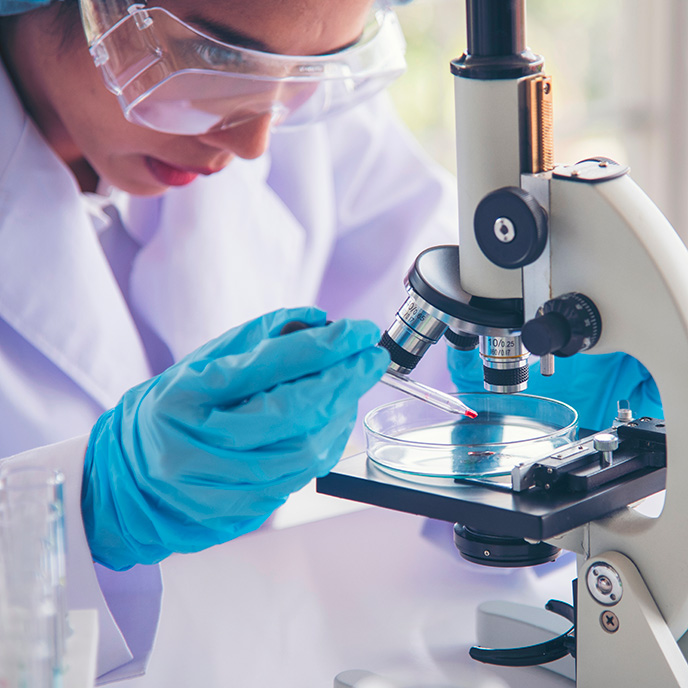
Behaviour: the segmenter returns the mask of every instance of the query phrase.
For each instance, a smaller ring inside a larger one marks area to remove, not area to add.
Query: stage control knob
[[[539,310],[535,318],[525,323],[522,329],[522,340],[525,347],[533,354],[540,356],[552,353],[557,356],[566,357],[592,348],[599,341],[602,326],[599,312],[593,301],[583,294],[572,292],[546,302]]]

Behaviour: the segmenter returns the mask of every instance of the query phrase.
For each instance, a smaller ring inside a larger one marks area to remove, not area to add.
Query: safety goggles
[[[161,132],[186,135],[199,135],[235,126],[257,117],[269,116],[274,125],[295,126],[313,122],[348,108],[378,92],[405,70],[405,42],[394,12],[383,4],[376,5],[360,38],[356,43],[336,53],[316,56],[298,56],[275,54],[235,46],[216,40],[187,24],[163,8],[130,3],[126,0],[80,0],[82,19],[91,54],[109,90],[116,95],[127,121]]]

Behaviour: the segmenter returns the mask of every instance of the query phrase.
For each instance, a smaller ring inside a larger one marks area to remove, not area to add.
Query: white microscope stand
[[[545,300],[572,292],[582,293],[595,303],[602,319],[601,337],[591,354],[625,351],[646,366],[658,384],[665,415],[667,447],[666,503],[660,517],[650,518],[629,507],[557,537],[551,544],[578,553],[577,684],[578,688],[688,687],[688,664],[679,644],[688,628],[688,544],[683,536],[688,517],[684,499],[688,486],[688,422],[688,250],[666,219],[628,174],[592,184],[553,171],[522,176],[522,81],[531,77],[487,80],[459,76],[455,79],[461,287],[468,293],[485,298],[523,298],[526,320]],[[523,269],[504,269],[489,261],[478,246],[473,231],[473,215],[480,200],[496,189],[519,186],[528,190],[548,210],[549,244],[540,259]],[[594,563],[602,571],[613,569],[618,589],[613,605],[600,604],[589,592],[588,572]]]
[[[682,456],[688,446],[686,386],[688,382],[688,250],[663,215],[627,175],[595,185],[553,178],[550,187],[550,228],[553,294],[580,291],[597,303],[603,322],[602,336],[593,353],[624,351],[641,361],[653,375],[662,396],[667,435],[667,475],[665,507],[658,518],[649,518],[630,508],[559,537],[555,543],[578,554],[577,685],[581,688],[643,686],[668,687],[688,685],[688,664],[677,642],[688,628],[688,548],[680,541],[688,514],[683,497],[688,487],[688,462]],[[618,572],[624,592],[616,605],[604,606],[591,597],[586,580],[589,567],[596,562],[607,562]]]
[[[688,666],[677,642],[688,630],[688,546],[682,539],[688,516],[684,495],[688,492],[688,441],[688,250],[660,211],[628,175],[596,183],[586,183],[547,172],[521,176],[521,79],[484,80],[459,77],[455,78],[461,284],[468,293],[491,298],[524,298],[526,319],[534,317],[534,309],[548,299],[576,291],[592,299],[599,310],[602,323],[601,337],[591,354],[625,351],[647,367],[659,387],[665,414],[667,445],[666,503],[661,516],[652,519],[628,508],[605,520],[591,523],[558,538],[554,544],[579,554],[579,587],[577,684],[580,688],[628,686],[688,686]],[[473,229],[475,207],[487,193],[511,185],[528,189],[549,214],[549,246],[539,260],[521,270],[500,268],[488,260],[477,245]],[[624,596],[611,608],[596,602],[587,590],[586,577],[589,565],[598,561],[608,562],[620,574]],[[602,627],[600,615],[611,611],[618,619],[618,630],[610,632]]]
[[[679,643],[688,628],[688,547],[681,540],[688,514],[682,497],[688,490],[688,462],[680,455],[688,445],[687,401],[684,386],[688,381],[688,250],[662,214],[627,174],[593,184],[546,173],[543,177],[549,187],[551,295],[580,292],[594,301],[601,315],[602,333],[594,354],[625,351],[643,363],[653,375],[662,396],[667,438],[667,468],[665,505],[659,517],[651,518],[630,507],[622,509],[605,519],[592,522],[552,539],[551,543],[578,554],[578,595],[576,679],[577,688],[627,688],[633,686],[660,688],[688,687],[688,665]],[[588,584],[588,571],[594,566],[606,572],[613,568],[618,588],[613,604],[601,604],[590,594],[595,582]],[[376,677],[362,677],[350,685],[377,686]]]
[[[688,514],[683,497],[688,487],[688,462],[681,457],[688,445],[686,386],[688,374],[688,250],[658,209],[627,175],[597,184],[554,178],[549,182],[550,202],[551,282],[553,296],[578,291],[591,298],[600,310],[603,334],[593,353],[625,351],[641,361],[652,374],[661,392],[667,435],[667,468],[666,501],[661,515],[653,519],[630,507],[549,541],[578,554],[578,595],[576,685],[580,688],[647,686],[666,688],[688,686],[688,664],[680,646],[688,624],[688,548],[680,541]],[[617,573],[621,593],[612,605],[599,603],[591,593],[596,579],[588,584],[589,570],[608,565]]]

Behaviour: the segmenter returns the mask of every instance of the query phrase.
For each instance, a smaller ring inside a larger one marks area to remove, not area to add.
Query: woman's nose
[[[266,151],[269,143],[272,120],[270,113],[265,113],[239,124],[230,127],[226,129],[214,131],[200,136],[199,139],[208,145],[228,151],[243,159],[253,159],[258,157]]]

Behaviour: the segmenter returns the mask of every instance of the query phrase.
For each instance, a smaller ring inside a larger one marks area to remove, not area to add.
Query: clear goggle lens
[[[198,135],[239,125],[255,117],[269,116],[274,125],[297,126],[313,122],[346,109],[378,92],[404,71],[404,40],[394,13],[388,8],[377,7],[362,37],[356,44],[333,55],[313,56],[274,55],[232,46],[205,36],[163,9],[132,6],[125,17],[90,41],[91,53],[108,89],[117,96],[125,116],[129,121],[161,132],[186,135]],[[82,13],[85,5],[93,0],[82,0]]]

